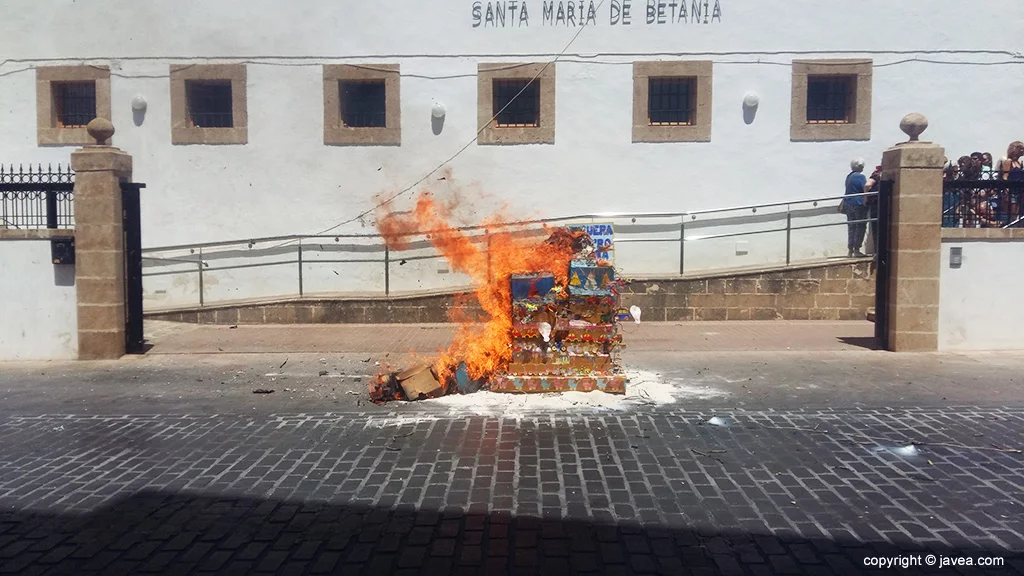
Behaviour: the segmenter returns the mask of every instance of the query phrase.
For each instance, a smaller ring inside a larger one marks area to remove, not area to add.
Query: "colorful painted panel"
[[[511,275],[510,280],[512,297],[513,301],[530,300],[550,300],[553,296],[551,293],[555,285],[555,279],[553,275],[549,273],[542,273],[538,274],[518,275]]]
[[[503,375],[492,380],[490,384],[490,390],[496,392],[519,393],[534,393],[578,391],[585,392],[598,390],[613,394],[624,394],[628,378],[619,375],[611,376],[577,377],[549,376],[525,376]]]
[[[611,296],[612,292],[612,286],[615,280],[614,269],[608,266],[599,266],[594,263],[583,261],[573,261],[569,275],[569,293],[574,296]]]

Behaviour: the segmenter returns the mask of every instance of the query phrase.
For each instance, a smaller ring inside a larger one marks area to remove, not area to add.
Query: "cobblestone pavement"
[[[719,414],[724,426],[706,420],[706,413],[655,408],[616,413],[528,414],[515,419],[480,416],[366,414],[61,416],[14,414],[0,408],[0,572],[22,574],[397,574],[863,574],[865,557],[902,558],[922,565],[902,572],[927,571],[928,556],[968,558],[999,557],[1003,565],[992,573],[1024,574],[1024,455],[1004,450],[1024,446],[1024,407],[959,407],[888,410],[735,410]]]

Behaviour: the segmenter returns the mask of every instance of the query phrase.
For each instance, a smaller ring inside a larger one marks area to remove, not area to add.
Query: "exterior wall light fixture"
[[[142,95],[137,95],[132,98],[131,102],[131,106],[134,111],[138,112],[142,112],[146,110],[147,106],[147,102]]]

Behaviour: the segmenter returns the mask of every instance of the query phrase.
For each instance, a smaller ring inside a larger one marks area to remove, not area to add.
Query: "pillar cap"
[[[900,124],[901,130],[909,136],[909,142],[919,142],[919,136],[928,128],[928,120],[923,114],[917,113],[910,113],[903,118]]]
[[[87,126],[87,131],[90,137],[96,141],[95,145],[104,146],[115,133],[115,129],[111,122],[105,118],[97,117],[90,121]]]

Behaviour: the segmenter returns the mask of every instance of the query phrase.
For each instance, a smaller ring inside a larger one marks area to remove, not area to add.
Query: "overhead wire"
[[[873,62],[873,68],[883,68],[916,63],[955,66],[975,66],[984,67],[1018,65],[1024,64],[1024,55],[1011,53],[1015,59],[994,61],[962,60],[941,60],[921,57],[905,58],[889,62]],[[698,54],[671,53],[615,54],[610,53],[597,55],[575,55],[570,57],[560,56],[557,61],[580,64],[614,66],[627,66],[633,64],[633,60],[597,60],[601,57],[621,57],[702,56]],[[275,63],[282,57],[268,57],[264,59],[248,59],[238,60],[225,57],[209,59],[253,66],[271,66],[291,68],[313,67],[348,59],[344,57],[326,58],[322,59],[306,57],[301,62],[294,59]],[[477,72],[438,75],[404,72],[376,67],[371,64],[347,64],[355,68],[396,74],[400,77],[430,80],[446,80],[477,77]],[[794,62],[759,59],[749,60],[711,59],[714,65],[760,65],[790,67]],[[110,76],[127,79],[156,79],[169,78],[171,74],[127,73],[111,69]],[[33,71],[39,67],[34,65],[0,72],[0,78]],[[517,63],[492,69],[498,71],[511,70],[532,64]],[[816,67],[847,66],[847,63],[827,62],[815,62]],[[756,52],[745,53],[719,54],[717,56],[757,56]],[[85,64],[96,69],[110,70],[109,65]],[[534,55],[506,55],[501,58],[530,58]],[[201,64],[194,63],[177,67],[176,70],[185,70]],[[20,61],[8,59],[0,62],[0,68],[7,64]],[[839,52],[830,51],[816,53],[833,55]],[[75,59],[81,63],[91,59]],[[45,62],[64,61],[63,58]],[[856,54],[868,54],[868,52],[856,52]],[[376,57],[369,56],[362,59],[371,59]]]
[[[181,61],[185,62],[208,61],[236,61],[243,60],[252,62],[275,60],[292,62],[385,59],[458,59],[511,58],[547,58],[553,53],[483,53],[401,54],[366,54],[287,56],[251,55],[211,56],[102,56],[46,58],[7,58],[0,60],[0,67],[10,63],[26,64],[44,62],[137,61]],[[973,55],[1006,56],[1016,59],[1024,59],[1024,52],[1008,50],[980,49],[878,50],[858,49],[834,49],[830,50],[688,51],[624,52],[610,52],[569,55],[566,50],[559,55],[590,59],[607,56],[623,57],[672,56],[678,57],[755,56],[783,56],[788,55],[807,56],[831,54],[836,55],[891,55],[902,56],[925,55]]]
[[[589,25],[583,24],[577,31],[563,49],[542,67],[521,90],[482,127],[469,142],[447,159],[410,185],[357,215],[316,233],[322,235],[359,220],[411,191],[461,155],[478,140],[480,135],[493,122],[554,63],[560,61],[604,65],[631,65],[632,61],[600,61],[598,57],[703,56],[755,56],[834,54],[914,55],[914,57],[886,63],[872,64],[875,69],[918,62],[938,65],[993,66],[1024,64],[1024,54],[1004,50],[906,50],[902,51],[860,50],[803,51],[791,50],[748,52],[702,52],[608,53],[591,55],[575,54],[566,59],[567,52]],[[383,58],[411,58],[407,55],[323,57],[301,56],[277,56],[247,57],[235,63],[259,65],[294,67],[322,65],[317,61]],[[69,58],[47,59],[46,61],[74,61],[119,60],[139,61],[162,60],[220,60],[225,58],[205,57],[120,57],[116,58]],[[995,55],[1012,56],[1013,60],[991,62],[938,60],[918,57],[918,55],[965,55]],[[714,60],[713,64],[760,65],[792,66],[792,62],[778,62],[758,59],[754,60]],[[445,55],[414,55],[418,58],[458,58],[530,57],[535,55]],[[476,73],[439,76],[404,73],[398,71],[399,76],[434,80],[473,77]],[[111,71],[111,76],[126,78],[166,78],[171,74],[129,74]],[[8,58],[0,61],[0,68],[9,63],[32,63],[41,60]],[[378,68],[368,64],[350,64],[350,66],[368,70],[394,73],[394,70]],[[490,69],[496,71],[505,71],[524,67],[532,64],[515,63]],[[0,77],[35,70],[35,65],[1,73]],[[200,64],[192,63],[175,68],[184,71]],[[846,63],[816,63],[825,66],[831,65],[842,66]],[[297,240],[290,240],[273,247],[287,246]],[[109,68],[92,64],[96,68],[105,69]],[[600,1],[598,9],[604,4]]]

